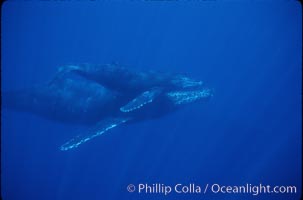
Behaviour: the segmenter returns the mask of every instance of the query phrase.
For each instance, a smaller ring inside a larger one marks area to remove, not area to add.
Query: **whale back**
[[[27,89],[2,92],[3,107],[19,111],[29,112],[43,116],[48,118],[66,122],[87,123],[94,123],[103,118],[115,114],[115,109],[118,111],[119,102],[115,100],[120,96],[117,92],[108,89],[96,83],[87,80],[64,79],[54,82],[50,85],[47,84]]]

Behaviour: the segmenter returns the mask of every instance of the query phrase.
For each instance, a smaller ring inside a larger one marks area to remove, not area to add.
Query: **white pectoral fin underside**
[[[60,146],[60,150],[64,151],[76,148],[80,145],[100,135],[101,135],[111,129],[130,120],[129,118],[113,118],[109,119],[103,120],[96,124],[93,128],[89,130],[85,133],[81,135],[79,135],[71,139],[64,144]]]
[[[120,111],[123,112],[130,112],[138,109],[142,107],[147,104],[151,103],[161,92],[161,89],[159,88],[151,88],[153,89],[144,92],[128,103],[124,106],[120,108]]]

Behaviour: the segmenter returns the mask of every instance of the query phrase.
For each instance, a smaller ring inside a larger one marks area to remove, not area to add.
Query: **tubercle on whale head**
[[[203,86],[203,82],[201,81],[197,81],[188,77],[181,75],[179,75],[177,76],[171,80],[171,83],[177,87],[184,88],[182,89],[193,88],[197,88]]]
[[[171,91],[166,94],[166,95],[170,101],[171,100],[175,105],[182,105],[187,104],[201,100],[203,100],[211,98],[213,95],[213,89],[207,88],[200,88],[202,89],[185,90],[175,91]]]

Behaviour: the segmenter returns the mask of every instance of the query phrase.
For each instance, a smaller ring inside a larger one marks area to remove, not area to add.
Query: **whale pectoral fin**
[[[120,111],[123,112],[130,112],[138,109],[149,103],[153,102],[154,99],[161,93],[162,89],[160,88],[151,88],[153,89],[144,92],[128,103],[124,106],[120,108]]]
[[[66,142],[66,143],[61,146],[60,145],[60,150],[64,151],[76,148],[80,145],[100,135],[113,128],[126,122],[130,120],[130,118],[111,118],[113,119],[109,119],[103,120],[96,124],[92,129],[88,130],[85,134],[79,135]]]

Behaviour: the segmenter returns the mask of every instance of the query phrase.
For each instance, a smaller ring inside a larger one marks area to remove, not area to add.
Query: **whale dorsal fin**
[[[154,99],[161,93],[162,89],[160,88],[153,88],[150,90],[146,91],[142,93],[134,99],[122,107],[120,109],[121,112],[130,112],[138,109],[149,103],[153,102]]]
[[[80,145],[100,135],[101,135],[107,131],[130,120],[130,118],[109,118],[111,119],[106,119],[101,121],[95,125],[92,129],[89,130],[85,133],[81,135],[79,135],[71,139],[61,146],[60,145],[60,150],[64,151],[76,148]]]

